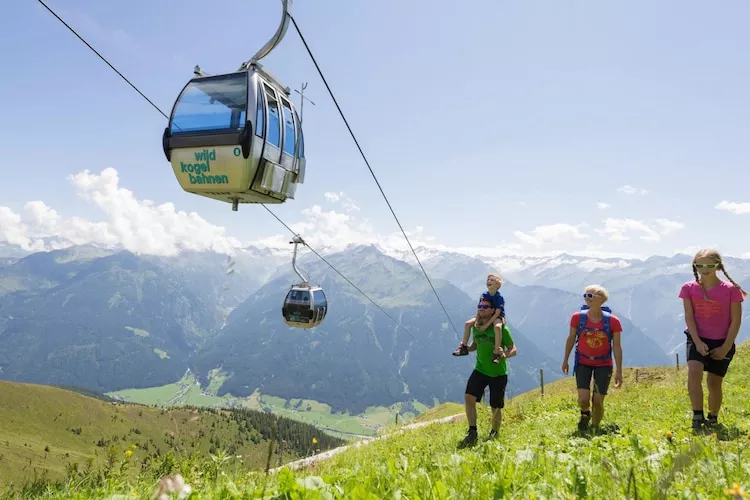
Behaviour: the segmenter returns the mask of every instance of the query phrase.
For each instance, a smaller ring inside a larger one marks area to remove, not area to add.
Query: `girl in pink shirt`
[[[710,427],[717,424],[718,413],[722,403],[722,383],[735,352],[735,340],[740,328],[742,312],[742,303],[747,293],[726,272],[719,252],[713,249],[702,249],[695,256],[692,263],[695,280],[685,283],[681,288],[679,295],[683,300],[685,316],[687,341],[686,346],[688,365],[688,390],[693,410],[692,427],[697,430],[704,426]],[[708,372],[707,380],[709,413],[706,420],[703,411],[703,371]],[[722,281],[716,274],[720,269],[729,282]]]

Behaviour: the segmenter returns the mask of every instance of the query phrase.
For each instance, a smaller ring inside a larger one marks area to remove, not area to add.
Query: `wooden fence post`
[[[543,368],[540,368],[540,380],[541,394],[544,395],[544,381]]]
[[[679,371],[679,353],[676,353],[676,370]]]
[[[635,373],[635,383],[638,383],[639,377],[639,370],[640,369],[636,368]]]
[[[395,424],[398,425],[398,421],[399,413],[397,412],[395,416]]]

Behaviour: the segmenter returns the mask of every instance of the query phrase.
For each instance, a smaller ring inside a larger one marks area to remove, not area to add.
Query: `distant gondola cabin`
[[[282,313],[285,323],[290,326],[298,328],[312,328],[321,324],[327,315],[328,305],[326,296],[321,287],[300,285],[294,285],[288,292],[282,307]]]

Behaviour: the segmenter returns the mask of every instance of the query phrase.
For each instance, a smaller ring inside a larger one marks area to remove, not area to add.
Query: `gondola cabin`
[[[302,128],[288,89],[267,72],[257,62],[238,72],[205,76],[196,68],[197,76],[189,81],[180,94],[173,107],[168,126],[163,133],[163,150],[183,191],[231,203],[233,210],[237,210],[238,203],[257,203],[278,204],[294,198],[297,184],[304,182],[305,170],[304,144]]]
[[[285,323],[291,327],[302,328],[312,328],[321,324],[326,317],[328,304],[327,300],[322,288],[314,286],[292,286],[289,291],[284,301],[282,308],[282,313]]]

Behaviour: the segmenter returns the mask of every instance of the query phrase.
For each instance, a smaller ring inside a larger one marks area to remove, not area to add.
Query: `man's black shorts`
[[[504,408],[504,397],[508,379],[507,374],[495,377],[491,377],[481,373],[475,369],[471,374],[467,382],[465,393],[476,397],[480,403],[485,389],[488,385],[490,389],[490,404],[491,408]]]
[[[591,390],[591,381],[593,375],[594,383],[594,392],[603,395],[607,394],[613,371],[613,366],[607,366],[593,367],[578,363],[575,373],[577,389]]]
[[[685,333],[687,337],[686,346],[686,356],[688,361],[694,360],[702,363],[704,367],[704,371],[714,374],[721,377],[725,376],[736,351],[736,347],[734,343],[731,348],[723,359],[719,360],[713,359],[710,355],[704,356],[699,353],[687,329]],[[708,346],[709,350],[723,346],[724,340],[717,340],[698,337]]]

